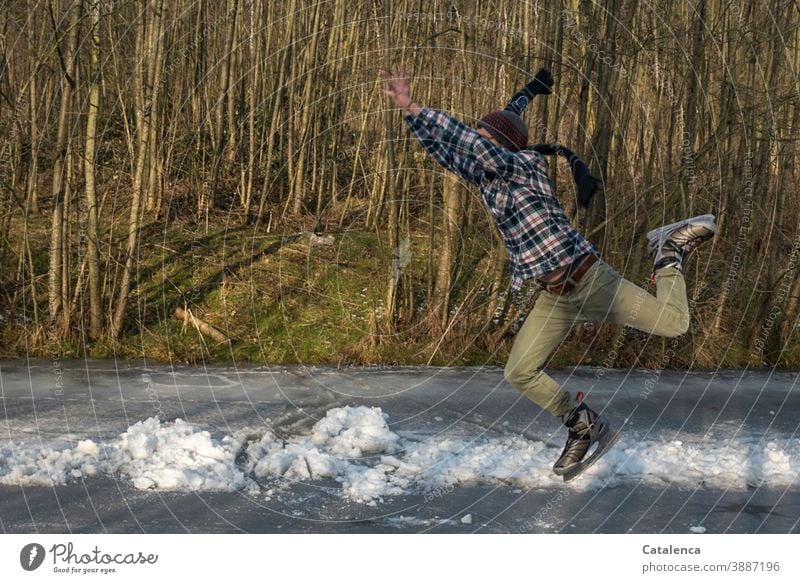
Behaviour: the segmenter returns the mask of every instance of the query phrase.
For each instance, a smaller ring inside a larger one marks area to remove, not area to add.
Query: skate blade
[[[597,449],[587,458],[578,464],[573,468],[567,470],[562,476],[564,482],[569,482],[576,478],[593,464],[609,449],[617,442],[620,436],[619,432],[615,431],[611,431],[604,440],[598,443]]]

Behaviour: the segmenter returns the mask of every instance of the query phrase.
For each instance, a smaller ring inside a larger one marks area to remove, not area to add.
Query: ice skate
[[[652,230],[647,233],[648,244],[647,249],[648,255],[652,257],[654,262],[653,272],[664,267],[673,267],[683,270],[683,261],[690,252],[705,241],[713,237],[716,231],[715,218],[713,214],[706,214],[681,221]]]
[[[619,438],[619,433],[612,430],[608,421],[602,416],[593,411],[581,401],[579,405],[561,418],[569,431],[566,443],[561,455],[552,467],[555,474],[563,476],[564,481],[568,482],[575,478],[588,468],[604,454]],[[590,454],[589,451],[596,445],[595,449]]]

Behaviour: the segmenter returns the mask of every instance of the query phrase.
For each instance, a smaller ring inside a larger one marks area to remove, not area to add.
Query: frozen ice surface
[[[562,426],[505,383],[501,368],[374,367],[342,369],[320,366],[268,367],[141,367],[130,363],[60,362],[58,378],[48,361],[0,362],[0,402],[4,416],[0,429],[0,525],[5,532],[290,532],[436,531],[441,532],[693,532],[702,527],[708,532],[800,532],[800,450],[798,373],[771,371],[679,371],[572,369],[552,373],[571,390],[586,390],[588,401],[606,414],[623,436],[616,446],[579,479],[566,485],[550,471],[566,437]]]

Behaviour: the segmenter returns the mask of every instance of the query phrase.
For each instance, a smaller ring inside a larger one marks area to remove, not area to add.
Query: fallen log
[[[218,343],[230,343],[230,339],[221,332],[209,324],[194,315],[191,310],[177,307],[174,312],[174,316],[177,320],[182,321],[185,325],[191,323],[200,333],[208,336]]]

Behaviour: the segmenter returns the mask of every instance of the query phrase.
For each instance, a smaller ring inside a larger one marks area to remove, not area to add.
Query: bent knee
[[[509,362],[504,369],[504,377],[509,383],[517,387],[528,384],[543,374],[541,367],[524,366],[516,365]]]
[[[659,335],[670,338],[674,338],[683,335],[689,330],[690,322],[690,317],[687,315],[682,315],[670,319],[661,326],[659,331]]]

